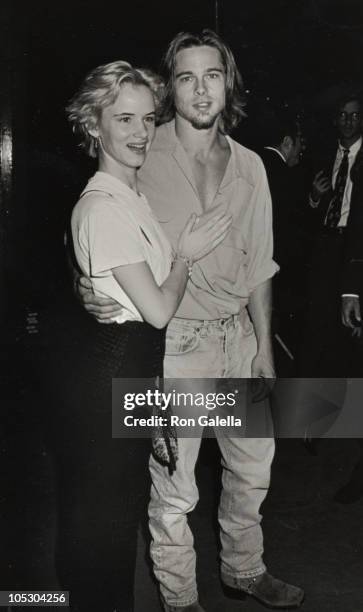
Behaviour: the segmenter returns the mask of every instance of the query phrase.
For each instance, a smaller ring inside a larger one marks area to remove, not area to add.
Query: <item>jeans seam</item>
[[[257,577],[263,574],[266,570],[264,566],[264,565],[260,566],[260,567],[245,573],[236,573],[232,574],[226,571],[222,570],[221,575],[223,581],[223,576],[225,576],[229,578],[235,582],[236,583],[239,579],[243,580]]]
[[[168,601],[164,598],[162,598],[165,605],[169,607],[174,607],[179,608],[191,605],[198,602],[198,594],[196,590],[195,592],[195,596],[189,598],[184,600],[174,600]]]

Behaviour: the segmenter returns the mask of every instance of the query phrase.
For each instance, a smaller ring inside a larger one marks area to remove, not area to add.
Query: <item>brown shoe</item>
[[[289,584],[275,578],[266,572],[253,578],[241,578],[229,576],[225,574],[222,575],[222,581],[224,585],[224,591],[227,596],[237,597],[243,599],[247,593],[269,608],[278,609],[292,609],[297,608],[303,603],[304,597],[304,591],[300,588]]]

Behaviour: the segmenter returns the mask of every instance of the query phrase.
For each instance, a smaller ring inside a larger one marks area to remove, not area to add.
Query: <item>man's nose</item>
[[[197,95],[202,95],[205,93],[206,89],[205,83],[203,78],[199,78],[201,79],[197,79],[196,82],[195,93],[199,94]]]

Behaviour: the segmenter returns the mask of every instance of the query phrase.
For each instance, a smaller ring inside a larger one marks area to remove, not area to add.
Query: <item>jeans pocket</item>
[[[245,338],[254,335],[254,328],[251,320],[247,310],[245,307],[241,312],[240,318],[240,322],[242,335]]]
[[[198,347],[199,343],[199,332],[192,328],[190,329],[177,329],[170,326],[167,328],[165,354],[170,356],[190,353]]]

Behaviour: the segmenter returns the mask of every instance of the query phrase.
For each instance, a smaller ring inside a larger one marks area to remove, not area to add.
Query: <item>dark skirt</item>
[[[69,590],[74,610],[132,612],[138,529],[141,519],[145,518],[150,486],[148,466],[150,439],[113,439],[111,430],[112,416],[112,378],[152,378],[162,374],[165,339],[165,330],[157,330],[146,323],[132,322],[105,325],[99,324],[87,316],[77,328],[58,362],[59,392],[55,403],[57,407],[52,426],[52,440],[57,478],[58,506],[57,569],[62,588]]]

